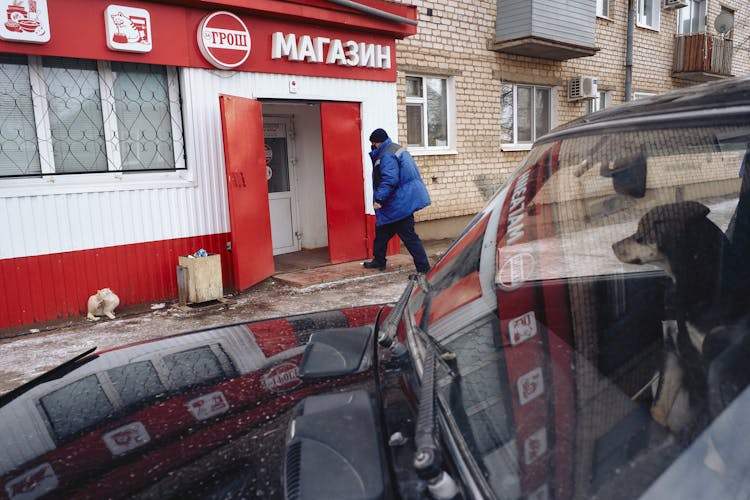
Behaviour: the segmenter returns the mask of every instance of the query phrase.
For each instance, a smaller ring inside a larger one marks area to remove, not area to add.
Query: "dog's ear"
[[[688,201],[679,203],[681,212],[683,210],[683,217],[687,220],[693,220],[701,218],[707,216],[710,211],[708,207],[698,202],[694,201]]]

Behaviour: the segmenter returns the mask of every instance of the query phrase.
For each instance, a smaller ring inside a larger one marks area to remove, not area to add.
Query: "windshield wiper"
[[[378,344],[383,347],[389,349],[396,360],[401,361],[407,353],[407,349],[405,345],[398,341],[397,334],[398,325],[403,315],[415,284],[415,280],[410,276],[408,283],[398,301],[380,327],[378,333]]]
[[[421,338],[427,348],[423,368],[415,434],[415,452],[413,466],[419,478],[425,481],[433,498],[446,500],[460,497],[460,492],[453,478],[444,470],[441,450],[437,442],[437,431],[435,405],[437,399],[435,382],[436,360],[440,360],[454,379],[458,375],[449,362],[455,360],[455,355],[426,333],[429,327],[429,314],[433,294],[423,274],[409,275],[409,281],[401,297],[380,328],[378,336],[378,344],[389,349],[398,360],[409,353],[406,346],[398,341],[397,332],[400,319],[406,319],[407,327]],[[409,312],[409,318],[403,318],[415,284],[418,284],[425,295],[422,318],[419,326],[413,324],[413,318]]]
[[[438,431],[436,420],[435,404],[437,400],[435,379],[436,371],[436,360],[440,360],[449,372],[452,379],[458,375],[449,362],[455,360],[455,355],[443,346],[439,341],[428,334],[430,309],[434,292],[430,288],[423,274],[409,276],[411,283],[417,282],[425,295],[420,326],[412,325],[412,328],[422,340],[427,349],[423,366],[415,436],[415,452],[413,464],[418,477],[425,481],[432,496],[437,499],[451,499],[459,497],[459,490],[454,480],[443,468],[442,453],[437,441]]]
[[[417,423],[415,433],[415,442],[416,450],[413,463],[418,477],[425,481],[433,499],[452,499],[459,497],[459,490],[453,478],[444,470],[441,450],[437,443],[437,431],[435,407],[436,397],[435,382],[436,350],[428,348],[423,368]]]

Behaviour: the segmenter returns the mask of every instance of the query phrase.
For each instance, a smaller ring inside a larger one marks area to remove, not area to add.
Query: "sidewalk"
[[[304,294],[314,293],[316,289],[340,286],[359,280],[378,279],[394,273],[408,274],[415,272],[413,262],[406,249],[402,248],[402,254],[389,256],[386,271],[369,270],[364,268],[361,260],[294,271],[279,272],[247,290],[225,296],[228,302],[200,307],[182,309],[186,316],[203,314],[237,308],[239,304],[250,302],[252,297],[288,286],[290,293],[296,292]],[[90,327],[107,322],[105,317],[98,323],[90,322],[83,316],[64,318],[36,325],[32,328],[25,326],[0,329],[0,340],[41,333],[73,327],[80,328]],[[178,306],[176,299],[154,304],[141,304],[118,308],[116,314],[119,319],[153,313],[154,310]],[[431,263],[435,263],[454,240],[442,239],[440,240],[427,240],[423,242]]]
[[[359,261],[276,275],[243,292],[226,296],[224,301],[205,307],[180,307],[176,301],[141,305],[116,310],[115,320],[104,318],[96,322],[89,321],[83,316],[48,323],[34,330],[26,328],[0,330],[0,394],[7,391],[92,347],[103,350],[131,343],[146,341],[174,334],[225,325],[313,312],[393,302],[399,298],[407,282],[408,275],[416,272],[409,254],[389,256],[387,271],[365,270]],[[448,247],[452,240],[425,241],[425,247],[431,262],[435,263]]]
[[[336,282],[347,279],[371,277],[379,271],[368,270],[364,268],[361,261],[355,261],[338,264],[330,265],[297,271],[277,273],[272,277],[282,283],[299,288],[303,288],[324,283]],[[386,272],[414,272],[413,259],[403,247],[401,254],[388,256]],[[445,251],[453,240],[431,240],[423,242],[428,257],[433,264]]]

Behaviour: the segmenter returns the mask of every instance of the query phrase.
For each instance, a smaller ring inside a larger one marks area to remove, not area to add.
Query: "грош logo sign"
[[[250,54],[251,46],[250,34],[246,26],[240,18],[230,12],[220,11],[207,15],[201,22],[197,31],[197,40],[200,51],[209,63],[220,69],[233,69],[244,63]]]

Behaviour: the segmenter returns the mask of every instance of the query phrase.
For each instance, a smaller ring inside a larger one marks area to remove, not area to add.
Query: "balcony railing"
[[[706,34],[688,34],[684,35],[677,35],[675,41],[674,69],[673,73],[674,77],[703,81],[731,76],[733,47],[733,42],[722,37]]]

